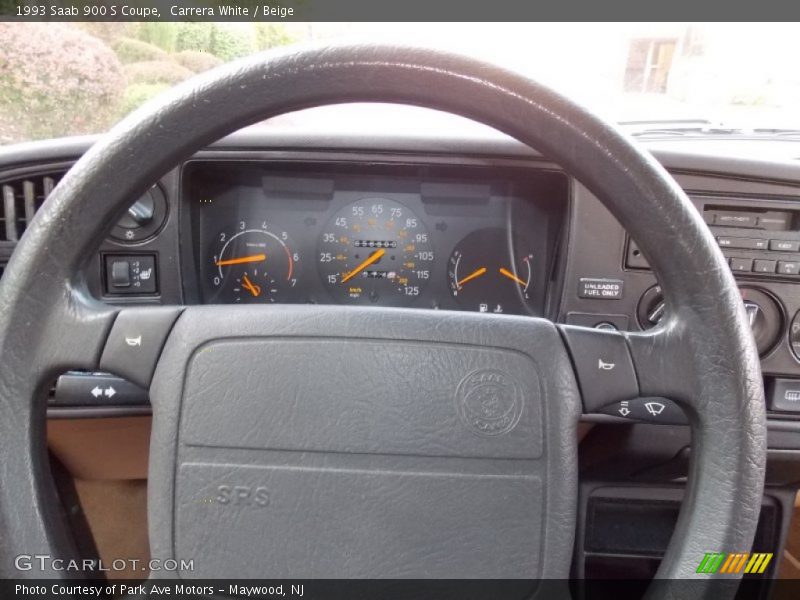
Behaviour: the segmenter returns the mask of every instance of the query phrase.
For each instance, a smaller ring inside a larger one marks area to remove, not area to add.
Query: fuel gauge
[[[510,236],[503,228],[486,228],[471,233],[459,242],[450,257],[448,267],[449,286],[452,294],[459,304],[466,309],[481,312],[526,314],[525,305],[532,299],[533,275],[533,255],[529,252],[530,245],[518,236]]]

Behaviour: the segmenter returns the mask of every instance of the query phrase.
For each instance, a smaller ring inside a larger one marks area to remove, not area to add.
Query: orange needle
[[[260,286],[253,284],[249,279],[245,273],[242,280],[243,286],[255,297],[259,296],[261,292]]]
[[[466,283],[478,277],[479,277],[487,272],[487,267],[481,267],[469,275],[457,282],[457,287],[460,288]]]
[[[511,272],[506,269],[501,267],[498,271],[503,275],[525,287],[527,286],[527,283],[521,279]]]
[[[262,254],[253,255],[249,256],[241,257],[218,261],[214,264],[217,266],[226,266],[250,263],[266,261],[266,255],[262,253]]]
[[[341,283],[345,283],[357,274],[367,267],[371,265],[380,259],[385,253],[385,249],[381,248],[370,255],[370,256],[354,269],[342,277]]]

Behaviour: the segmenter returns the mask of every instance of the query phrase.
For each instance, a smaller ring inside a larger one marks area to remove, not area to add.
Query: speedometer
[[[395,201],[381,198],[368,198],[353,203],[341,209],[327,223],[319,243],[318,262],[323,281],[332,295],[341,302],[357,304],[407,304],[417,297],[430,279],[434,253],[427,230],[419,218],[407,207]]]

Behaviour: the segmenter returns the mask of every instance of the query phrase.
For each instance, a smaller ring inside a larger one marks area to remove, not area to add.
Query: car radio
[[[733,274],[757,277],[784,278],[794,280],[800,278],[800,210],[796,202],[782,199],[739,198],[691,195],[691,200],[701,213],[727,259]],[[634,240],[628,240],[624,266],[633,269],[649,269],[649,265]]]

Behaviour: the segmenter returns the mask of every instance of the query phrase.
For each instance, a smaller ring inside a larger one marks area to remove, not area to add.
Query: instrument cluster
[[[187,224],[195,265],[199,303],[304,303],[396,306],[531,315],[543,314],[566,205],[566,179],[558,172],[525,170],[403,165],[301,164],[193,161],[184,169],[183,196],[190,217]]]

